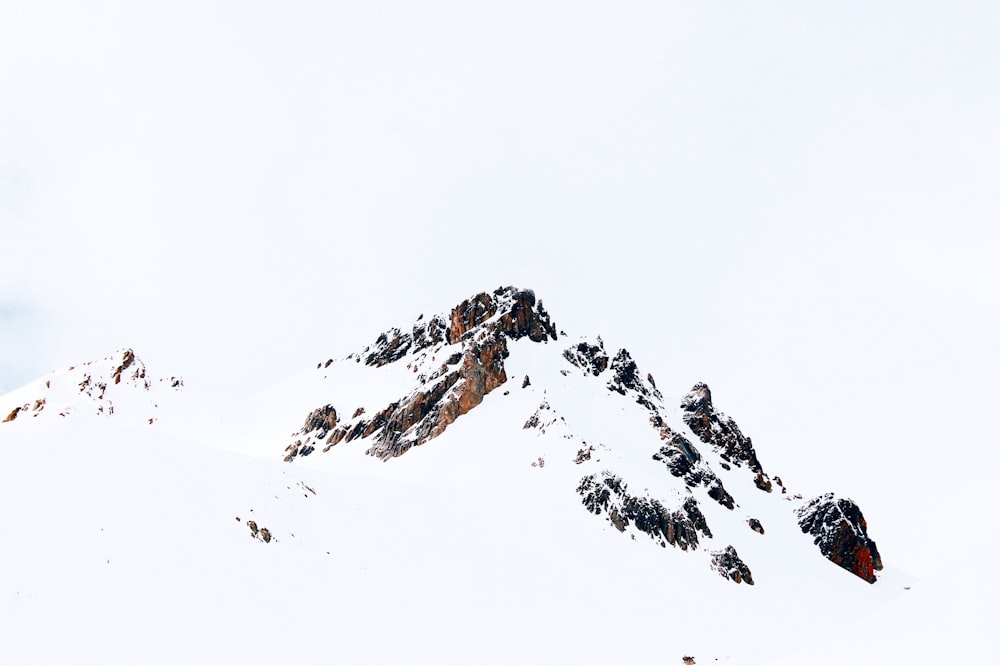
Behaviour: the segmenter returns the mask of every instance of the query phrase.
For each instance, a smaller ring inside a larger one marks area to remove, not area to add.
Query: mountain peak
[[[317,365],[326,386],[283,452],[286,463],[364,439],[363,453],[387,462],[446,434],[454,422],[463,417],[463,439],[475,432],[489,442],[503,434],[505,456],[523,447],[524,465],[568,481],[587,510],[603,518],[618,531],[646,535],[660,545],[704,553],[709,567],[733,582],[755,584],[753,557],[738,553],[747,533],[772,542],[782,525],[813,534],[823,555],[865,580],[875,580],[864,561],[878,562],[873,542],[847,543],[827,535],[842,529],[829,511],[800,516],[803,527],[781,502],[802,502],[801,495],[789,495],[782,481],[765,473],[752,442],[731,418],[716,408],[709,385],[699,381],[679,401],[681,425],[668,423],[673,414],[651,374],[643,371],[627,349],[608,350],[600,336],[563,345],[550,316],[531,290],[505,287],[471,296],[444,313],[419,318],[407,328],[390,328],[360,353]],[[367,401],[332,388],[377,383],[379,397]],[[861,529],[849,510],[836,504],[853,533]],[[738,534],[715,528],[715,524],[734,525]],[[520,380],[511,389],[508,379],[520,374]],[[492,461],[500,453],[481,454]],[[697,441],[708,446],[699,452]]]
[[[124,408],[134,416],[142,411],[144,419],[153,424],[158,404],[155,396],[164,391],[173,392],[183,389],[183,379],[175,376],[152,378],[145,365],[132,348],[122,348],[113,354],[100,360],[87,362],[56,371],[0,398],[0,412],[5,415],[3,422],[10,423],[26,416],[34,417],[55,415],[65,417],[77,412],[111,416]]]

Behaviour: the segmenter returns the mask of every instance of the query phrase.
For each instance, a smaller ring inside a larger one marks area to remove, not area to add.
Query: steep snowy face
[[[319,396],[285,447],[284,460],[289,463],[311,455],[310,464],[319,464],[334,447],[345,455],[365,455],[388,461],[413,452],[415,447],[437,448],[433,440],[461,441],[461,450],[497,488],[512,488],[511,470],[523,464],[550,478],[559,503],[568,499],[603,521],[594,523],[639,540],[672,547],[703,560],[707,568],[736,583],[765,584],[752,570],[763,558],[788,559],[790,549],[816,557],[803,531],[815,536],[822,555],[870,583],[881,565],[872,541],[852,542],[843,533],[866,534],[849,507],[837,505],[843,524],[829,511],[801,508],[802,496],[789,493],[780,477],[766,475],[752,442],[730,417],[716,409],[709,387],[700,382],[670,406],[650,372],[644,372],[626,349],[607,349],[601,337],[568,342],[532,291],[508,287],[471,296],[450,310],[380,334],[372,345],[343,359],[318,363]],[[331,465],[344,464],[346,457],[330,455]],[[461,419],[459,435],[452,426]]]
[[[143,420],[152,425],[158,417],[159,401],[184,388],[183,380],[176,376],[154,377],[149,374],[145,365],[132,349],[127,348],[103,359],[56,371],[0,398],[0,412],[3,423],[19,422],[35,418],[67,417],[76,413],[108,416],[117,415],[133,421]]]

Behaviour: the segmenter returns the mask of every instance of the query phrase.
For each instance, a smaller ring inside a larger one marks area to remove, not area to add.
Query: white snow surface
[[[8,664],[330,664],[670,664],[689,654],[700,664],[870,663],[859,634],[876,634],[886,647],[907,636],[905,620],[934,600],[884,552],[885,569],[872,586],[826,560],[796,524],[794,492],[809,498],[827,489],[801,489],[783,476],[789,494],[761,492],[745,468],[722,469],[715,453],[686,429],[675,407],[691,385],[655,372],[672,427],[692,441],[738,503],[733,511],[718,505],[700,488],[690,491],[652,456],[662,444],[645,407],[606,388],[609,372],[589,376],[561,356],[576,339],[561,336],[556,342],[511,341],[506,367],[508,381],[434,439],[386,462],[363,454],[370,442],[356,439],[284,464],[284,448],[310,410],[332,403],[344,421],[360,406],[369,414],[408,393],[420,372],[438,365],[453,351],[443,344],[376,369],[348,357],[303,372],[243,403],[151,381],[111,383],[106,396],[116,409],[97,412],[92,399],[78,392],[82,371],[106,379],[120,353],[98,363],[55,373],[0,399],[0,412],[47,395],[42,416],[22,415],[0,426],[0,496],[4,547],[0,551],[0,616]],[[583,476],[605,470],[621,475],[632,494],[656,498],[671,510],[693,491],[713,533],[694,550],[661,547],[632,527],[620,534],[604,517],[588,513],[575,490]],[[734,584],[709,568],[709,553],[732,544],[753,573],[755,586]],[[251,537],[250,519],[274,535],[270,544]],[[542,428],[522,427],[544,402]],[[592,459],[576,464],[577,450],[593,446]],[[866,515],[873,538],[878,539],[879,516]],[[766,442],[754,443],[768,473]],[[747,527],[751,517],[761,520],[764,536]],[[716,387],[715,403],[725,404],[725,388]]]

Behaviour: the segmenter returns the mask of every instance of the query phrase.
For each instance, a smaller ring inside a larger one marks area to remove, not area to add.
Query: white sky
[[[602,333],[610,345],[626,345],[669,393],[705,380],[719,403],[754,437],[766,468],[851,493],[870,516],[892,514],[880,527],[891,546],[942,510],[922,489],[957,450],[972,458],[971,475],[996,464],[995,387],[1000,300],[996,264],[1000,240],[1000,10],[995,3],[777,3],[318,2],[22,3],[0,0],[0,390],[10,390],[50,370],[133,346],[152,369],[226,392],[261,388],[318,360],[356,350],[388,326],[448,307],[475,292],[510,283],[535,289],[562,328],[575,335]],[[878,494],[889,470],[900,491]]]

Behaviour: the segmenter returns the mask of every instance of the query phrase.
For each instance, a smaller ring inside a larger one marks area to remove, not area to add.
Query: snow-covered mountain
[[[653,373],[624,348],[562,331],[532,291],[508,287],[475,295],[447,311],[383,333],[366,349],[321,362],[247,400],[203,395],[174,376],[153,375],[130,348],[94,363],[58,371],[0,399],[0,499],[5,505],[0,608],[15,663],[547,663],[709,663],[756,664],[806,649],[854,616],[875,609],[901,593],[905,576],[884,565],[859,507],[847,497],[799,488],[767,467],[767,456],[717,406],[707,385]]]
[[[631,537],[647,536],[660,545],[704,551],[713,569],[734,581],[754,584],[751,566],[739,556],[738,542],[758,558],[783,559],[781,540],[768,538],[766,528],[795,523],[813,538],[823,556],[872,584],[882,564],[875,542],[869,538],[864,517],[854,501],[828,493],[806,501],[801,494],[790,492],[781,477],[766,474],[753,445],[732,419],[715,408],[709,388],[700,382],[678,400],[665,400],[651,373],[643,373],[626,348],[607,350],[602,339],[571,338],[559,332],[534,292],[508,287],[475,295],[446,313],[418,319],[411,327],[386,331],[360,353],[316,364],[323,381],[315,396],[325,402],[311,410],[285,450],[285,461],[328,452],[337,445],[388,461],[441,436],[460,417],[473,429],[503,441],[504,451],[483,451],[492,460],[508,456],[510,465],[532,466],[590,511]],[[355,366],[363,366],[384,394],[356,394]],[[504,485],[503,473],[492,480]],[[708,521],[704,511],[719,515]]]

